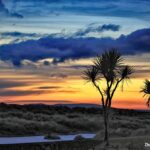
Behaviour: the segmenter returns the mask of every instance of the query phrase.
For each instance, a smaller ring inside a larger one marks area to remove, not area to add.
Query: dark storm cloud
[[[86,28],[85,29],[81,29],[74,34],[74,36],[83,36],[88,34],[92,32],[93,33],[100,33],[106,31],[113,31],[114,32],[119,31],[120,27],[119,25],[111,24],[105,24],[101,26],[93,24],[90,25]]]
[[[15,44],[9,44],[0,46],[0,59],[6,61],[4,60],[9,60],[13,62],[13,64],[17,66],[21,65],[21,61],[25,59],[32,61],[37,61],[41,59],[49,58],[53,58],[58,61],[63,61],[67,59],[74,59],[87,58],[95,56],[103,51],[103,50],[114,47],[114,48],[118,48],[122,54],[132,54],[148,52],[150,51],[150,29],[148,28],[149,29],[144,29],[138,30],[128,35],[121,35],[118,39],[108,38],[72,38],[54,37],[50,37],[42,38],[38,40],[30,40],[23,42],[22,42]]]

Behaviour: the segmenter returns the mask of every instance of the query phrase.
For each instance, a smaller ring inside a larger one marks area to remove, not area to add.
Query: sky
[[[104,50],[114,47],[118,49],[124,58],[124,63],[133,66],[135,71],[130,81],[124,85],[124,91],[119,87],[114,97],[112,107],[139,109],[147,109],[147,106],[145,105],[146,99],[143,94],[139,92],[143,85],[144,79],[150,79],[150,0],[144,0],[78,0],[0,0],[0,90],[0,102],[23,104],[32,103],[43,103],[47,104],[66,103],[89,103],[100,104],[100,95],[91,84],[88,84],[83,80],[82,75],[83,71],[91,64],[95,56],[104,52]]]

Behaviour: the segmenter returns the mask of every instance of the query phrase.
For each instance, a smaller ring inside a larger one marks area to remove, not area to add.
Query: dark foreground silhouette
[[[53,106],[40,104],[28,105],[12,105],[1,103],[0,106],[0,136],[2,137],[6,136],[7,137],[14,136],[47,135],[47,133],[58,134],[69,134],[76,133],[74,134],[83,133],[95,133],[98,135],[95,137],[96,143],[90,140],[89,144],[86,144],[86,141],[82,141],[82,143],[79,141],[66,142],[56,143],[53,145],[45,143],[45,145],[53,147],[52,150],[56,148],[59,150],[61,146],[67,144],[68,148],[70,148],[69,146],[75,147],[76,144],[79,148],[84,148],[83,145],[88,146],[92,148],[100,144],[100,146],[96,147],[96,150],[103,149],[100,141],[103,141],[104,133],[103,121],[102,114],[102,110],[100,106],[98,106],[84,107],[78,104],[78,107],[60,106],[62,105]],[[150,126],[150,111],[133,110],[123,109],[117,109],[113,108],[111,111],[110,122],[110,139],[113,146],[109,145],[111,150],[116,150],[118,147],[118,145],[127,147],[130,150],[134,149],[138,147],[140,150],[145,148],[144,146],[145,142],[149,142],[150,129],[149,124]],[[11,145],[5,145],[1,146],[1,148],[10,150],[14,147],[15,150],[20,150],[22,147],[26,149],[32,150],[34,146],[38,147],[37,149],[41,150],[43,144],[39,143],[34,143],[30,144],[17,144],[13,146]],[[57,144],[60,146],[59,149],[57,146]],[[87,146],[85,149],[89,149]]]
[[[102,111],[100,107],[90,107],[86,108],[82,107],[70,107],[58,105],[54,106],[40,104],[28,105],[12,105],[1,103],[0,106],[0,136],[14,136],[45,135],[48,133],[66,134],[77,133],[96,133],[104,130],[103,126]],[[111,121],[110,130],[116,131],[119,127],[122,130],[133,132],[132,130],[142,129],[146,129],[147,126],[149,126],[150,112],[146,111],[129,110],[123,109],[112,109],[113,116],[110,116]],[[123,136],[128,136],[129,132],[125,132]]]

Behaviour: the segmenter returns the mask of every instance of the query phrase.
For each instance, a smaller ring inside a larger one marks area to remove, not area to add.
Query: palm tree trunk
[[[105,133],[104,137],[104,141],[108,147],[109,143],[109,122],[108,111],[106,107],[106,110],[104,112],[104,126],[105,130],[104,128]]]

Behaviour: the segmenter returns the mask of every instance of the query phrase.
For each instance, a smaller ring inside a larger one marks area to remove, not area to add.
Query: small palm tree
[[[146,79],[144,83],[144,86],[141,91],[142,92],[144,93],[144,96],[147,96],[147,105],[150,106],[150,81]]]
[[[123,83],[125,80],[130,79],[130,76],[132,73],[133,72],[131,67],[129,66],[124,66],[123,63],[123,59],[120,53],[115,49],[111,49],[110,51],[107,51],[102,54],[103,55],[98,55],[94,60],[93,65],[84,72],[84,76],[83,76],[85,80],[92,83],[96,88],[100,94],[103,111],[104,124],[105,130],[105,135],[104,140],[106,143],[106,145],[109,145],[109,130],[108,132],[109,126],[109,110],[111,107],[112,100],[115,92],[121,82]],[[101,81],[104,80],[106,84],[106,86],[102,87]]]

